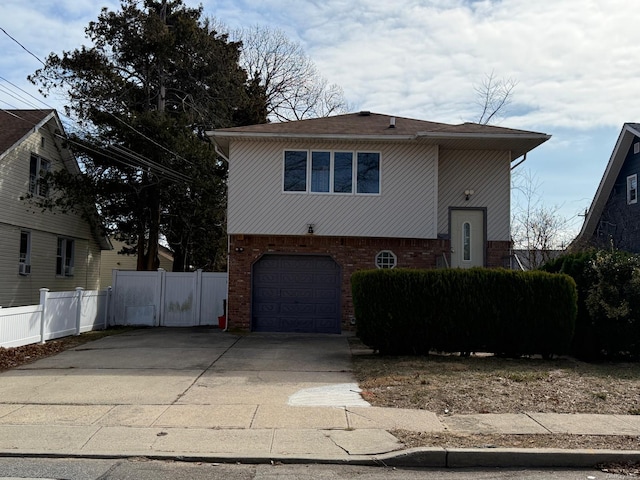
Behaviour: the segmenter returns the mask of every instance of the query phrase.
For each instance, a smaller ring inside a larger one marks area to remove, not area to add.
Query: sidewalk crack
[[[553,432],[540,422],[534,418],[527,412],[525,412],[525,415],[539,425],[544,429],[550,434],[555,433]]]

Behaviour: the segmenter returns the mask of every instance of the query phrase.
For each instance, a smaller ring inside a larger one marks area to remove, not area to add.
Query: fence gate
[[[113,300],[111,324],[120,325],[135,325],[181,327],[218,324],[218,317],[224,314],[224,300],[227,296],[227,273],[195,272],[167,272],[163,271],[153,272],[123,271],[113,270]]]

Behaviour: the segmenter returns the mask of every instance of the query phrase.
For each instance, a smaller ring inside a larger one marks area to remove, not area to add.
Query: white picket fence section
[[[26,345],[71,335],[76,335],[88,331],[107,327],[110,291],[86,291],[79,287],[73,292],[50,292],[47,288],[40,289],[40,305],[5,308],[0,308],[0,347],[14,347]]]
[[[114,270],[112,281],[112,297],[109,325],[138,325],[149,326],[182,327],[219,324],[219,317],[225,314],[225,300],[227,295],[228,277],[227,273],[217,273],[197,271],[184,273],[163,271],[151,272]]]

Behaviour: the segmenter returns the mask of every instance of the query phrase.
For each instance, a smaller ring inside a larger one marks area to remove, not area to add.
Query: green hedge
[[[546,356],[565,353],[570,345],[576,312],[576,289],[574,281],[566,275],[554,275],[543,272],[518,272],[480,268],[476,269],[416,270],[390,269],[360,271],[353,274],[351,281],[358,336],[367,345],[385,354],[424,354],[432,350],[446,352],[488,352],[505,355],[542,354]]]
[[[592,250],[565,255],[543,266],[544,271],[564,273],[573,277],[578,287],[578,312],[575,335],[571,351],[575,356],[587,360],[595,360],[605,357],[614,358],[618,357],[635,358],[640,357],[640,255],[614,250]]]

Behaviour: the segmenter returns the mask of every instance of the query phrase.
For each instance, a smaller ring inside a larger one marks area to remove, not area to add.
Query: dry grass
[[[485,355],[473,355],[467,359],[456,355],[432,355],[424,357],[396,357],[375,355],[354,338],[352,344],[354,372],[365,397],[373,406],[422,409],[434,412],[438,415],[535,412],[550,413],[640,414],[640,363],[586,363],[570,358],[547,360],[536,358],[509,359]],[[394,433],[408,446],[444,446],[457,447],[480,446],[585,448],[640,449],[640,438],[631,436],[527,435],[467,435],[414,433],[399,431]]]

